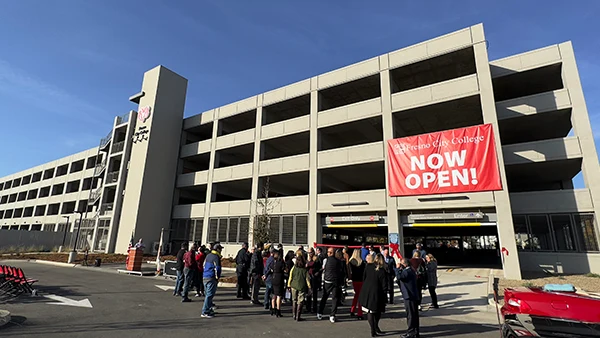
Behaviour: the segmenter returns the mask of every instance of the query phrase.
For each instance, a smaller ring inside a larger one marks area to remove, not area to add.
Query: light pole
[[[68,263],[73,263],[75,260],[77,253],[77,247],[80,230],[82,220],[83,216],[83,212],[79,211],[73,213],[79,213],[80,215],[80,217],[77,230],[75,242],[73,249],[69,254]]]
[[[63,216],[63,218],[66,218],[66,228],[65,228],[63,237],[62,244],[59,248],[58,252],[62,252],[63,249],[65,244],[67,231],[68,231],[70,216]]]

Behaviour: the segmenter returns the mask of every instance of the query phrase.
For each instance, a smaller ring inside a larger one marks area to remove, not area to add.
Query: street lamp
[[[65,244],[67,231],[68,231],[70,216],[63,216],[63,218],[66,218],[66,225],[67,225],[65,229],[64,228],[64,233],[63,237],[62,244],[59,248],[58,252],[62,252],[63,249]]]
[[[68,263],[73,263],[75,260],[77,252],[77,247],[78,241],[81,225],[82,220],[83,216],[83,212],[79,211],[74,212],[74,214],[80,213],[80,217],[77,230],[75,242],[73,249],[69,254]]]

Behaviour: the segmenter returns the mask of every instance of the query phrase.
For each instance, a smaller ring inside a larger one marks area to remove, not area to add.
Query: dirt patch
[[[235,276],[230,276],[226,277],[223,277],[219,279],[219,282],[222,283],[231,283],[236,284],[237,282],[237,277]]]
[[[223,258],[222,257],[221,262],[222,267],[235,268],[236,266],[235,259],[233,258]]]
[[[588,292],[600,292],[600,276],[596,277],[591,274],[589,275],[576,275],[554,276],[535,277],[525,278],[522,280],[515,280],[499,279],[499,293],[502,298],[505,287],[506,288],[523,287],[542,287],[546,284],[573,284],[578,290],[582,290]]]

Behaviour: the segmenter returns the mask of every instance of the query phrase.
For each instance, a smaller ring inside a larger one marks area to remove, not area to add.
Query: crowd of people
[[[263,306],[273,317],[283,317],[282,303],[291,303],[293,321],[303,321],[302,312],[314,313],[319,321],[323,319],[327,302],[331,298],[329,317],[331,323],[337,322],[338,308],[346,301],[348,280],[355,292],[350,307],[350,317],[361,320],[367,319],[373,337],[383,334],[379,322],[388,305],[394,304],[394,282],[399,284],[407,316],[408,330],[402,337],[419,337],[419,313],[422,309],[423,290],[428,289],[432,301],[431,308],[438,308],[436,289],[437,285],[437,263],[433,255],[427,254],[419,243],[412,253],[412,258],[394,258],[387,247],[367,247],[364,243],[360,249],[321,247],[304,249],[301,245],[296,251],[290,250],[284,255],[283,244],[254,245],[251,249],[245,242],[235,257],[237,281],[237,298],[247,300],[256,305]],[[216,307],[213,301],[221,273],[221,254],[222,246],[218,243],[211,243],[207,246],[188,245],[184,243],[177,255],[177,277],[174,296],[182,296],[182,303],[191,301],[188,295],[191,289],[195,288],[197,297],[205,297],[201,317],[213,318]],[[259,293],[264,284],[264,301],[259,301]]]

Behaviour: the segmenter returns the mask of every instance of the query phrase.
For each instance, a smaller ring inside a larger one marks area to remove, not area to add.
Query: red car
[[[574,289],[570,291],[551,291],[540,288],[507,288],[504,293],[504,304],[501,310],[504,319],[503,330],[503,336],[507,338],[524,337],[559,337],[563,338],[600,337],[600,299],[590,297],[576,293]]]

